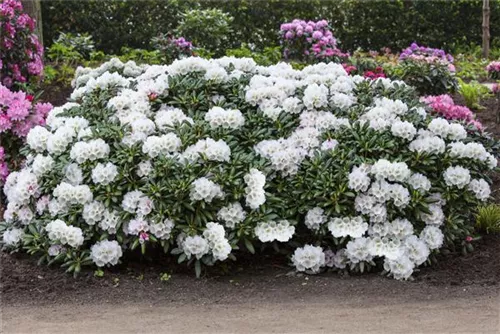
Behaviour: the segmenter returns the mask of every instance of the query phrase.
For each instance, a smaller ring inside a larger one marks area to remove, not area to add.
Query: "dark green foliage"
[[[228,34],[224,46],[228,48],[239,48],[242,43],[250,43],[258,49],[279,43],[278,33],[280,24],[298,18],[309,20],[327,19],[334,29],[334,34],[340,41],[340,49],[353,51],[358,48],[377,50],[386,46],[398,51],[406,47],[413,41],[451,51],[465,44],[481,44],[482,0],[435,1],[395,0],[371,1],[349,0],[304,1],[296,0],[225,0],[216,1],[172,0],[71,1],[54,0],[42,2],[44,25],[44,40],[49,42],[55,39],[60,32],[82,33],[90,32],[94,38],[97,49],[110,53],[118,53],[122,45],[134,48],[149,48],[151,38],[159,34],[174,31],[182,20],[182,13],[194,9],[220,9],[235,19],[231,22],[232,33]],[[491,16],[490,23],[493,46],[500,44],[500,0],[490,0]]]

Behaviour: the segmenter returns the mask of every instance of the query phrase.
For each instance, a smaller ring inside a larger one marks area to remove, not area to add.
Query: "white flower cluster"
[[[316,207],[308,211],[305,217],[305,224],[309,229],[314,230],[319,230],[322,225],[327,222],[327,218],[325,214],[324,215],[324,210],[318,207]]]
[[[295,227],[291,225],[289,221],[285,220],[281,220],[277,222],[273,221],[263,222],[258,223],[254,230],[255,234],[261,242],[270,242],[276,240],[280,242],[286,242],[291,239],[295,232]]]
[[[98,267],[102,267],[108,265],[116,265],[121,257],[122,255],[122,249],[118,242],[115,240],[110,241],[106,240],[102,240],[91,246],[91,257],[93,261]]]
[[[260,206],[265,203],[266,199],[265,194],[264,187],[266,183],[266,178],[264,174],[260,171],[256,169],[251,169],[248,174],[244,175],[244,181],[247,186],[245,189],[246,197],[246,205],[253,209],[256,209]]]
[[[305,245],[304,247],[296,249],[292,257],[292,261],[298,271],[304,271],[309,270],[313,273],[318,273],[321,267],[325,266],[325,255],[321,247],[314,246],[310,245]]]
[[[68,225],[63,221],[58,219],[50,222],[46,225],[45,229],[47,232],[50,240],[58,242],[62,245],[68,245],[72,247],[76,248],[82,245],[84,241],[83,231],[80,228]]]
[[[217,215],[217,219],[225,223],[226,227],[230,228],[234,228],[238,224],[244,221],[246,217],[246,213],[240,203],[236,202],[223,207],[218,211]]]
[[[195,144],[188,147],[186,149],[182,154],[182,158],[190,162],[194,162],[200,160],[203,156],[209,161],[227,162],[230,161],[231,152],[230,148],[225,141],[221,140],[216,141],[210,138],[200,140]]]
[[[217,223],[208,222],[202,236],[188,236],[178,241],[179,246],[189,260],[193,256],[200,260],[204,255],[211,253],[215,261],[223,261],[227,259],[232,250],[231,246],[225,236],[225,231],[223,226]]]
[[[3,243],[4,243],[8,246],[13,246],[17,245],[20,241],[24,234],[23,229],[13,228],[12,229],[5,231],[3,235]]]
[[[202,177],[197,179],[192,183],[191,187],[190,198],[193,202],[196,201],[204,201],[210,203],[216,198],[224,198],[224,193],[221,187],[212,181],[205,177]]]
[[[241,111],[237,110],[224,109],[220,107],[212,107],[206,114],[204,119],[209,123],[212,128],[216,128],[221,127],[227,129],[237,129],[243,126],[245,122],[245,119]]]

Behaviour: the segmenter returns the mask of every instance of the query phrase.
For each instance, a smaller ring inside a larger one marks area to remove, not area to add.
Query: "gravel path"
[[[363,298],[348,300],[336,297],[335,292],[330,290],[320,298],[287,303],[253,300],[235,304],[219,304],[179,303],[159,305],[142,302],[134,303],[72,304],[49,306],[10,306],[2,307],[3,325],[3,333],[186,333],[362,333],[500,333],[500,300],[498,294],[492,290],[492,295],[471,296],[467,298],[449,298],[414,302],[400,298],[379,299],[377,305]]]

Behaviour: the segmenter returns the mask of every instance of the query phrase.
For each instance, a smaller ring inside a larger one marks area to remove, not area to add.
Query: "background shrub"
[[[237,0],[203,1],[184,0],[104,1],[70,1],[55,0],[42,2],[44,25],[44,39],[50,43],[62,32],[82,33],[91,31],[95,39],[97,49],[116,54],[123,45],[134,48],[148,48],[152,37],[174,30],[182,19],[181,13],[193,9],[219,9],[235,19],[230,23],[233,33],[227,37],[227,48],[239,48],[244,41],[259,49],[272,45],[278,45],[279,37],[276,32],[282,22],[287,22],[299,17],[306,20],[328,20],[332,26],[334,35],[340,40],[340,48],[347,51],[353,51],[359,47],[366,50],[376,50],[388,46],[395,50],[400,50],[416,40],[427,45],[443,48],[449,51],[471,43],[481,44],[482,0],[434,1],[401,0],[367,1],[345,0],[332,1],[273,0],[263,1]],[[500,47],[500,0],[490,0],[492,45]],[[210,27],[198,27],[202,30]]]
[[[43,49],[37,37],[34,33],[35,29],[35,21],[24,12],[21,2],[16,0],[7,0],[0,3],[0,30],[2,34],[0,36],[0,83],[9,88],[13,87],[15,88],[30,81],[30,79],[37,78],[42,74],[43,68],[42,58],[43,56]]]
[[[229,35],[232,31],[231,24],[234,18],[228,14],[218,9],[195,9],[193,10],[189,10],[181,14],[181,19],[177,28],[176,29],[177,34],[186,38],[194,43],[198,47],[204,48],[218,56],[224,55],[224,48],[228,45]]]

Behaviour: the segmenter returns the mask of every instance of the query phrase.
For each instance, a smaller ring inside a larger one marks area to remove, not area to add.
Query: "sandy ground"
[[[311,300],[303,300],[291,303],[249,301],[236,304],[194,304],[157,305],[144,302],[132,304],[66,304],[51,306],[2,306],[2,333],[181,333],[389,333],[500,333],[500,300],[497,294],[415,302],[393,299],[381,300],[379,305],[369,302],[365,303],[363,297],[352,300],[338,300],[332,290],[322,297]]]

